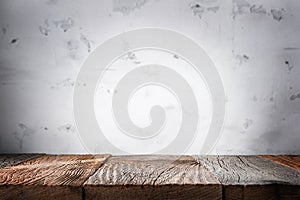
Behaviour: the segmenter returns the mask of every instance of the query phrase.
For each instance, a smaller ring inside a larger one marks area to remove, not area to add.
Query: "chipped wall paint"
[[[214,62],[221,76],[225,88],[226,98],[226,119],[221,137],[214,149],[212,154],[296,154],[300,153],[300,49],[300,3],[296,0],[283,1],[279,0],[224,0],[112,0],[83,2],[79,0],[31,0],[30,4],[24,1],[8,0],[0,2],[0,90],[1,98],[0,111],[2,115],[0,119],[0,152],[36,152],[59,153],[86,153],[77,133],[73,117],[72,96],[77,74],[84,61],[95,48],[107,39],[124,31],[145,27],[160,27],[177,31],[191,38],[201,45]],[[133,62],[140,62],[132,55],[128,55]],[[86,83],[77,83],[84,87]],[[197,152],[193,148],[190,153]]]

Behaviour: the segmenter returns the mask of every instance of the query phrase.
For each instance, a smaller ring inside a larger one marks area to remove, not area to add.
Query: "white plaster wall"
[[[77,133],[73,116],[72,97],[76,77],[83,62],[96,47],[113,36],[123,32],[144,27],[159,27],[177,31],[193,39],[201,45],[216,65],[224,85],[226,96],[226,119],[221,137],[212,152],[214,154],[300,154],[300,148],[300,3],[296,0],[232,0],[128,0],[124,1],[96,0],[85,1],[81,0],[33,0],[29,1],[11,0],[0,0],[0,7],[0,114],[0,152],[86,153]]]

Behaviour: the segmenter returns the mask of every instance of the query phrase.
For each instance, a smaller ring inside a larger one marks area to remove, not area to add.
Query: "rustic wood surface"
[[[179,157],[173,156],[153,156],[120,156],[112,157],[92,176],[86,181],[84,188],[86,195],[86,199],[123,199],[121,198],[130,199],[204,199],[222,199],[222,187],[221,185],[212,174],[205,169],[191,156],[183,156]]]
[[[290,167],[297,170],[300,170],[300,156],[294,155],[263,155],[260,157],[271,160],[279,164],[281,164],[285,166]]]
[[[54,186],[32,185],[3,185],[1,186],[0,187],[0,199],[3,200],[64,200],[68,199],[73,200],[79,200],[83,199],[82,192],[82,188],[78,187],[64,186]]]
[[[0,197],[3,199],[13,199],[18,196],[24,199],[31,199],[25,197],[31,197],[34,199],[49,199],[58,198],[62,194],[66,195],[59,198],[64,200],[64,197],[70,197],[70,199],[82,198],[82,188],[80,187],[100,166],[110,155],[44,155],[31,160],[25,161],[18,165],[0,169]]]
[[[44,185],[49,185],[53,186],[58,185],[79,186],[83,184],[100,166],[109,156],[107,155],[45,155],[32,160],[26,161],[18,165],[8,168],[4,168],[0,169],[0,185],[37,185],[35,184]]]
[[[300,183],[300,171],[289,168],[275,163],[269,160],[264,159],[257,156],[206,156],[204,157],[198,157],[198,161],[207,169],[214,174],[223,185],[223,193],[226,199],[300,199],[299,189]],[[284,190],[290,190],[290,195],[284,192]],[[293,186],[297,184],[297,188]]]
[[[201,166],[193,157],[189,156],[176,157],[170,156],[116,156],[110,158],[95,174],[88,179],[85,185],[154,185],[177,184],[219,184],[215,177]]]
[[[122,185],[110,186],[84,186],[84,199],[100,199],[102,200],[113,199],[120,200],[118,199],[133,200],[142,200],[146,199],[153,200],[159,199],[182,200],[192,200],[196,199],[209,200],[221,200],[222,198],[221,187],[218,185],[199,185],[163,185],[159,186],[149,185],[140,186],[136,185],[128,185],[120,186]]]
[[[32,159],[42,155],[43,154],[0,154],[0,168],[8,167],[11,166],[19,164],[24,161]]]
[[[0,199],[128,199],[300,199],[300,175],[299,164],[300,156],[199,156],[182,156],[178,157],[166,155],[124,156],[96,155],[43,155],[0,155]]]

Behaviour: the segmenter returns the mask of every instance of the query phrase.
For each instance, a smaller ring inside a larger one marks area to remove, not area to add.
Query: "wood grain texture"
[[[214,174],[223,185],[223,199],[275,199],[300,199],[299,193],[300,185],[300,171],[294,170],[275,163],[257,156],[206,156],[204,157],[198,157],[198,162],[204,166],[208,170]],[[293,195],[286,198],[286,194],[283,193],[287,188]]]
[[[37,157],[43,155],[41,154],[0,154],[0,168],[8,167],[11,166],[19,164],[23,162]]]
[[[221,186],[215,184],[209,185],[146,185],[142,186],[134,185],[117,185],[113,186],[101,185],[90,185],[84,187],[85,193],[85,200],[108,200],[112,199],[129,200],[147,200],[162,199],[185,200],[192,200],[196,199],[209,200],[222,200],[222,195]]]
[[[160,199],[158,198],[167,199],[222,199],[222,193],[221,186],[220,184],[213,175],[206,170],[190,156],[174,157],[176,156],[161,156],[149,155],[147,156],[117,156],[109,158],[107,162],[92,176],[88,179],[84,185],[86,199]]]
[[[271,185],[273,184],[267,185],[261,185],[257,184],[255,185],[229,185],[223,186],[223,199],[226,200],[241,200],[239,199],[246,200],[262,200],[269,199],[280,200],[278,199],[287,200],[299,200],[300,193],[299,186],[291,185]]]
[[[259,199],[300,199],[300,170],[295,170],[299,163],[297,156],[242,156],[175,156],[163,155],[125,156],[93,155],[44,155],[40,156],[30,155],[11,155],[1,156],[3,168],[0,168],[0,199],[127,199]]]
[[[50,186],[58,185],[79,186],[83,184],[85,180],[97,170],[100,166],[109,156],[107,155],[45,155],[35,159],[23,162],[19,165],[13,166],[8,168],[4,168],[0,169],[0,185],[52,185]]]
[[[267,159],[268,159],[277,163],[297,170],[300,170],[300,155],[263,155],[259,157],[261,157]]]
[[[110,155],[45,155],[34,159],[26,161],[18,165],[7,168],[0,169],[0,197],[5,197],[10,190],[10,196],[6,199],[11,199],[12,196],[19,198],[20,193],[24,196],[28,196],[42,194],[41,199],[49,199],[48,188],[51,189],[51,196],[58,196],[63,193],[68,196],[73,197],[71,193],[75,190],[76,198],[81,198],[82,194],[82,189],[81,187],[88,177],[92,175],[109,156]],[[25,186],[30,189],[27,190],[23,188]],[[35,193],[31,195],[31,191],[35,191]]]
[[[278,194],[276,185],[225,185],[227,186],[223,186],[223,199],[226,200],[261,200],[270,199],[270,200],[274,199],[279,199],[279,195]]]
[[[0,186],[0,199],[3,200],[69,200],[67,199],[74,200],[81,200],[82,198],[82,188],[78,187],[62,186],[53,186],[33,185],[4,185]]]

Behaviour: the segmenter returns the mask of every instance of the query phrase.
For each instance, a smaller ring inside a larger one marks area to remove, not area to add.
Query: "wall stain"
[[[286,60],[285,63],[287,65],[288,69],[288,71],[291,71],[294,67],[294,66],[290,64],[288,60]]]
[[[13,38],[10,42],[10,44],[14,44],[18,42],[19,39],[17,38]]]
[[[273,19],[277,21],[281,21],[283,19],[284,9],[276,10],[278,9],[271,9],[271,11],[270,11],[273,18]]]
[[[212,12],[216,13],[219,9],[219,5],[215,4],[217,3],[216,1],[212,1],[209,3],[205,1],[201,0],[194,0],[190,5],[190,7],[193,12],[193,14],[201,19],[204,13],[207,12]]]
[[[236,58],[238,62],[240,65],[248,61],[249,60],[249,56],[248,56],[244,54],[242,55],[236,55]]]
[[[40,33],[44,35],[44,36],[48,36],[50,31],[51,31],[48,19],[47,18],[44,22],[44,25],[40,25],[39,28]]]
[[[80,35],[80,40],[86,45],[88,53],[92,52],[91,51],[91,47],[93,47],[91,45],[92,41],[87,38],[88,37],[83,34]]]
[[[175,54],[172,56],[176,59],[179,59],[179,56]]]
[[[243,124],[244,129],[246,129],[251,128],[249,127],[253,125],[253,120],[251,119],[245,119],[245,122]]]
[[[250,8],[250,12],[252,13],[259,14],[266,14],[267,13],[265,8],[262,7],[264,6],[260,5],[258,6],[254,4],[254,6],[253,4]]]
[[[75,81],[74,81],[69,78],[68,78],[64,80],[55,84],[54,86],[51,86],[51,89],[63,88],[68,87],[73,87],[75,85]]]
[[[297,99],[300,99],[300,93],[296,94],[294,94],[290,96],[290,100],[293,101]]]
[[[18,143],[19,150],[23,148],[24,138],[34,133],[36,131],[34,130],[33,129],[28,127],[27,125],[23,123],[20,123],[17,125],[18,129],[17,131],[13,132],[14,137]]]
[[[139,64],[142,62],[140,61],[139,61],[136,55],[137,54],[135,54],[132,52],[128,52],[126,56],[122,59],[127,60],[128,60],[134,63],[135,64]]]
[[[75,24],[73,19],[70,17],[68,17],[68,18],[60,20],[54,21],[52,22],[55,24],[56,28],[60,28],[61,29],[65,32],[66,32],[73,27],[74,27],[74,23]]]
[[[42,26],[39,26],[39,29],[40,33],[46,36],[48,36],[49,35],[50,29],[46,28]]]
[[[61,132],[65,132],[70,133],[71,132],[75,132],[76,129],[74,128],[76,127],[71,124],[67,123],[68,124],[65,124],[61,126],[60,125],[57,129]]]
[[[234,19],[239,15],[246,13],[250,12],[249,11],[250,5],[251,7],[250,3],[249,3],[245,0],[234,0],[233,3],[233,11],[232,16],[233,14],[233,19]]]
[[[71,88],[75,86],[75,84],[78,86],[84,86],[84,87],[88,85],[86,83],[82,83],[76,82],[70,78],[66,78],[68,79],[63,79],[65,80],[61,81],[50,87],[50,89],[51,89],[55,90],[53,89],[66,88]]]
[[[67,48],[69,52],[69,56],[73,59],[74,59],[74,60],[78,58],[77,52],[79,48],[79,42],[75,40],[70,40],[68,41],[67,42]]]
[[[4,36],[7,32],[7,28],[6,27],[2,27],[1,30]]]
[[[299,50],[300,48],[296,47],[285,47],[284,50]]]
[[[255,4],[251,5],[248,1],[244,0],[234,0],[233,3],[233,10],[232,15],[234,20],[238,15],[247,14],[259,14],[264,15],[266,16],[271,15],[273,19],[277,21],[281,21],[283,18],[284,13],[284,9],[282,7],[280,10],[276,9],[272,9],[268,12],[263,6],[264,5],[257,5]]]
[[[128,15],[132,12],[138,9],[140,9],[150,0],[113,0],[113,12],[119,12],[123,14],[124,16]]]
[[[75,40],[71,40],[67,41],[67,46],[69,51],[76,50],[78,49],[78,42]]]

